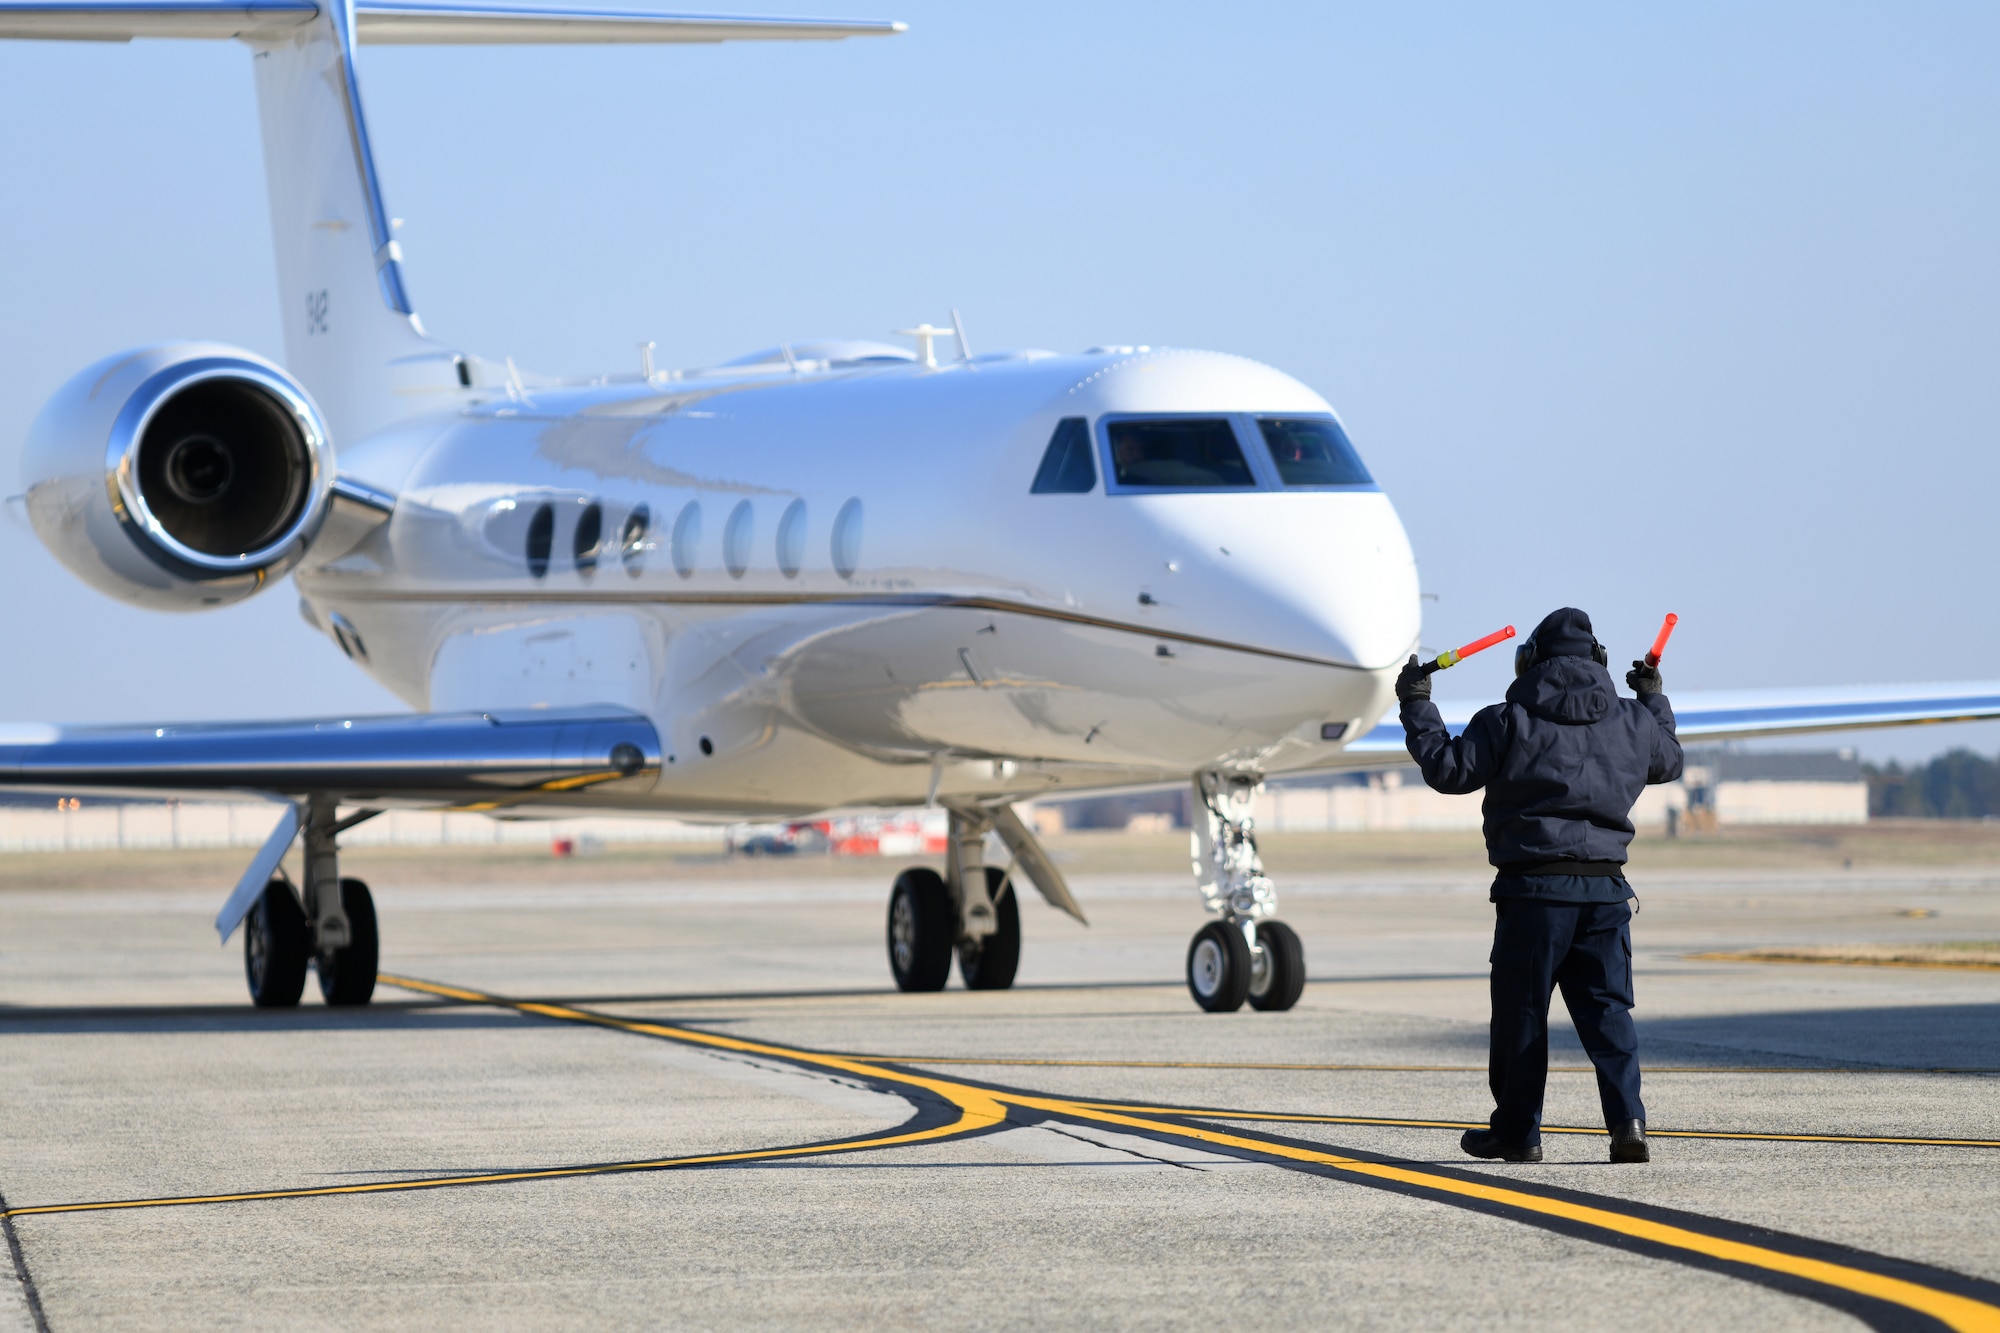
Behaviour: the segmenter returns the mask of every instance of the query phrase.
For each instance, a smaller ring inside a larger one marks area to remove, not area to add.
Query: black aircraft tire
[[[272,880],[251,908],[243,923],[246,980],[254,1006],[261,1008],[296,1007],[303,992],[309,957],[309,932],[304,912],[291,886],[282,880]]]
[[[997,867],[984,867],[989,895],[994,904],[996,931],[979,941],[962,941],[956,946],[962,980],[969,990],[995,990],[1011,988],[1017,971],[1021,947],[1019,911],[1012,884]]]
[[[330,1006],[357,1006],[369,1003],[375,986],[379,957],[379,940],[376,916],[369,887],[358,879],[342,878],[340,882],[341,902],[350,927],[350,943],[345,947],[320,952],[317,961],[320,989],[325,1003]]]
[[[1232,1012],[1240,1008],[1248,994],[1252,969],[1252,954],[1240,927],[1224,922],[1211,922],[1196,933],[1191,942],[1187,960],[1187,980],[1190,992],[1200,1007],[1211,1013]]]
[[[1253,968],[1252,982],[1247,998],[1250,1005],[1260,1011],[1277,1012],[1291,1009],[1301,996],[1305,981],[1305,963],[1302,944],[1296,932],[1283,922],[1268,919],[1257,926],[1258,940],[1265,957],[1265,967],[1261,970]]]
[[[887,944],[892,973],[899,991],[925,992],[943,990],[949,978],[957,929],[956,915],[947,886],[939,873],[924,867],[914,867],[899,874],[892,889],[887,920]]]

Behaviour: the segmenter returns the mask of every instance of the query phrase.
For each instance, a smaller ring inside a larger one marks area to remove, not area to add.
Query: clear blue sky
[[[1617,654],[1636,654],[1665,609],[1685,618],[1667,667],[1670,689],[2000,676],[1992,540],[2000,449],[2000,9],[1988,4],[1555,5],[983,4],[887,0],[778,10],[904,19],[905,37],[827,45],[580,49],[363,49],[363,90],[415,300],[432,330],[473,350],[561,374],[632,366],[636,340],[657,339],[663,366],[706,363],[783,340],[869,335],[962,308],[976,348],[1143,342],[1234,350],[1291,371],[1333,400],[1403,514],[1423,564],[1427,639],[1441,647],[1568,602],[1590,609]],[[59,382],[108,351],[166,337],[207,336],[281,356],[249,56],[233,43],[0,44],[0,479],[12,476],[25,424]],[[0,716],[76,720],[278,715],[394,706],[297,616],[288,586],[221,614],[166,616],[116,606],[66,576],[20,527],[5,525]],[[1873,735],[1863,752],[1921,757],[1953,742],[2000,750],[1997,726]],[[1460,667],[1443,693],[1490,696],[1506,679],[1499,660]]]

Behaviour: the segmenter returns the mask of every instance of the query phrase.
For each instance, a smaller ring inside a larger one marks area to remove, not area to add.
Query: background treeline
[[[1965,749],[1956,749],[1907,771],[1893,761],[1883,766],[1864,764],[1863,770],[1869,789],[1869,810],[1871,817],[1983,818],[2000,816],[2000,761]]]

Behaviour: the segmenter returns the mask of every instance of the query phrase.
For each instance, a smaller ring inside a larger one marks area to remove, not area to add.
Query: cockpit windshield
[[[1258,417],[1258,425],[1283,483],[1287,486],[1370,485],[1374,481],[1337,422],[1330,417]]]
[[[1123,487],[1252,488],[1257,484],[1239,446],[1230,421],[1225,418],[1174,418],[1155,420],[1114,420],[1107,425],[1111,457],[1117,483]]]

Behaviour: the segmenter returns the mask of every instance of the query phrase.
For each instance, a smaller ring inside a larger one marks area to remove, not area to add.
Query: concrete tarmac
[[[1020,984],[1010,992],[900,996],[888,987],[881,935],[887,881],[773,864],[767,877],[626,882],[566,866],[560,882],[471,885],[379,878],[385,983],[370,1007],[264,1012],[245,1001],[239,947],[216,948],[214,889],[14,889],[0,892],[0,1176],[17,1275],[0,1283],[0,1327],[362,1327],[1393,1328],[2000,1327],[2000,971],[1714,962],[1690,954],[1798,944],[2000,939],[2000,867],[1796,873],[1706,871],[1640,878],[1635,952],[1654,1162],[1609,1165],[1591,1077],[1556,1000],[1548,1126],[1544,1164],[1499,1167],[1458,1154],[1459,1127],[1485,1117],[1485,968],[1492,916],[1478,871],[1295,876],[1281,883],[1283,914],[1304,936],[1313,981],[1292,1013],[1200,1014],[1180,980],[1187,940],[1202,919],[1187,883],[1145,873],[1078,878],[1089,931],[1029,898]]]

